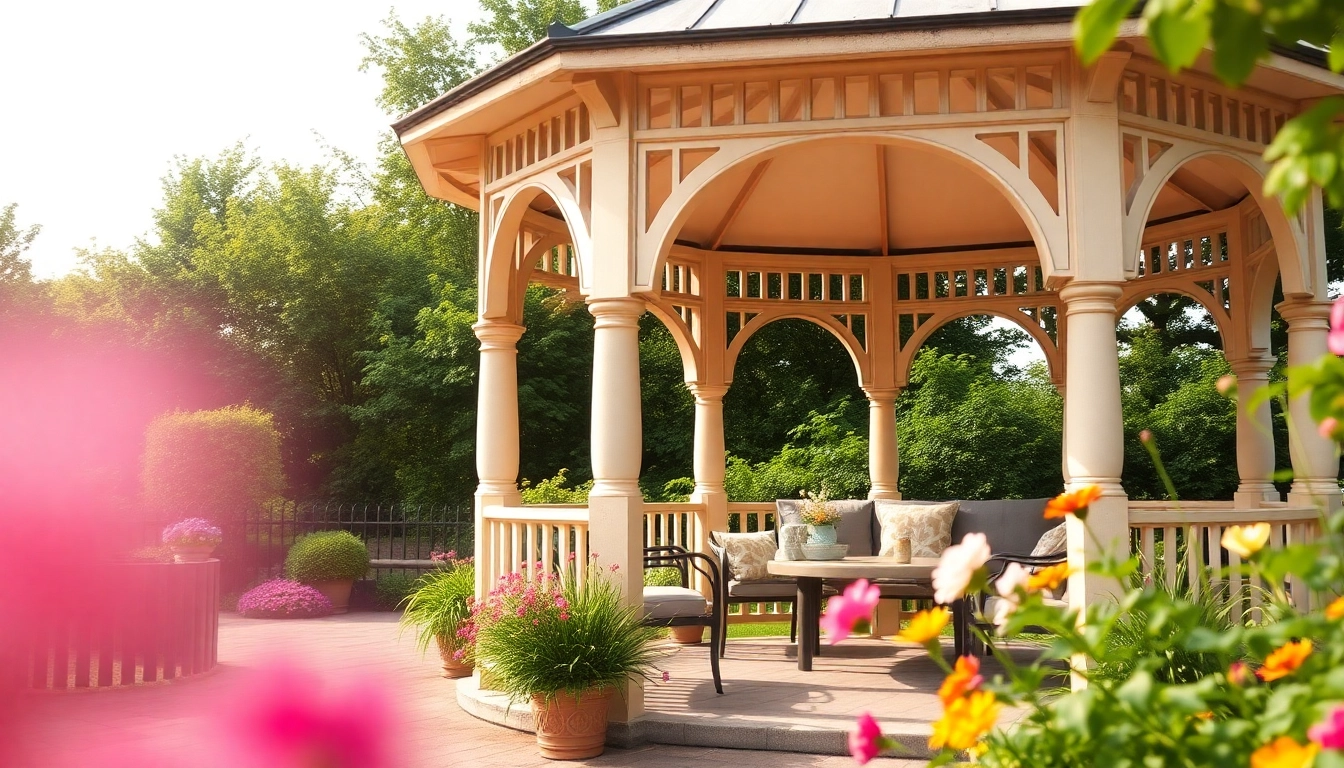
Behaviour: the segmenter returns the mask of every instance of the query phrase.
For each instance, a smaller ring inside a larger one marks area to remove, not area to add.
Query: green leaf
[[[1219,77],[1230,85],[1239,86],[1250,75],[1258,61],[1268,53],[1268,40],[1258,15],[1232,4],[1220,2],[1214,6],[1212,17],[1212,33],[1214,44],[1214,68]]]
[[[1344,29],[1340,29],[1332,38],[1329,46],[1328,63],[1331,70],[1337,72],[1344,70]]]
[[[1097,61],[1110,47],[1118,33],[1121,22],[1133,11],[1137,4],[1137,0],[1095,0],[1081,9],[1075,18],[1074,29],[1075,48],[1084,64],[1089,66]]]
[[[1145,7],[1144,17],[1147,25],[1146,32],[1159,59],[1173,72],[1189,67],[1195,62],[1209,38],[1213,26],[1209,17],[1209,3],[1190,0],[1154,0]]]
[[[1116,690],[1116,696],[1123,702],[1127,704],[1139,713],[1147,712],[1152,697],[1154,684],[1152,675],[1146,671],[1138,671],[1127,681]]]

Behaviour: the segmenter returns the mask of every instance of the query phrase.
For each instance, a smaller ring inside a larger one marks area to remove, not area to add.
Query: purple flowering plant
[[[287,579],[277,579],[265,582],[243,594],[238,601],[238,613],[249,618],[311,618],[329,615],[332,611],[332,604],[322,593],[310,586]]]
[[[192,546],[217,545],[223,540],[223,531],[217,526],[204,518],[188,518],[168,526],[164,530],[162,534],[163,543],[170,546]]]

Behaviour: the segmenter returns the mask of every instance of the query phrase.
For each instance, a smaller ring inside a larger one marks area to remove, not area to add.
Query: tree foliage
[[[153,509],[178,514],[201,512],[219,519],[235,517],[276,497],[285,488],[280,459],[280,436],[269,413],[247,406],[236,406],[206,411],[169,413],[156,418],[147,429],[143,462],[144,499]]]

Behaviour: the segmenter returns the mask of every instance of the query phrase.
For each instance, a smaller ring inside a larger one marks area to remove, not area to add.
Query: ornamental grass
[[[548,701],[562,693],[577,696],[586,692],[615,688],[620,691],[635,676],[647,676],[653,667],[660,630],[643,624],[641,608],[626,604],[618,586],[593,560],[580,576],[573,564],[530,581],[517,572],[503,576],[494,590],[473,609],[476,662],[488,668],[496,687],[517,702],[537,695]]]

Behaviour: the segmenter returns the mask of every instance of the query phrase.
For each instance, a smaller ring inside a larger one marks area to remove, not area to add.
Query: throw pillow
[[[1067,532],[1065,523],[1061,523],[1050,529],[1041,536],[1030,555],[1036,557],[1060,554],[1066,552],[1067,540]]]
[[[739,581],[754,581],[770,578],[766,566],[767,562],[773,559],[778,547],[774,531],[764,531],[753,533],[717,533],[713,535],[724,549],[732,575]]]
[[[959,507],[959,502],[933,503],[911,503],[877,500],[875,510],[881,531],[880,557],[894,556],[898,538],[909,538],[911,542],[911,553],[913,557],[940,557],[945,549],[951,544],[951,527]]]

